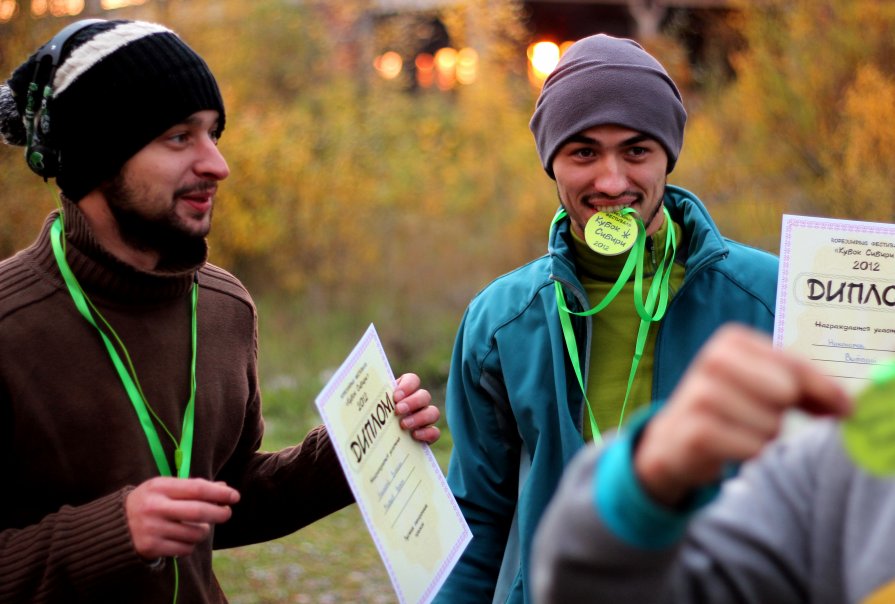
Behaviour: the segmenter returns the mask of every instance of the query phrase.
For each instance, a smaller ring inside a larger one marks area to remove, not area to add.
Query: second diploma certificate
[[[838,379],[850,393],[856,393],[868,385],[871,366],[889,361],[895,354],[895,225],[878,223],[783,215],[777,302],[774,336],[775,346],[799,353],[815,362],[823,372]]]

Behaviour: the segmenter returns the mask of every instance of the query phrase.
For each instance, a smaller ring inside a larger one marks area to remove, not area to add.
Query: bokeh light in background
[[[144,4],[148,0],[102,0],[101,7],[106,10],[109,10],[131,6],[138,6]]]
[[[399,76],[402,70],[403,64],[403,60],[397,52],[391,51],[387,51],[374,59],[374,66],[377,71],[383,78],[391,80]]]
[[[417,83],[424,88],[430,87],[434,82],[435,78],[434,57],[428,53],[419,53],[415,59],[414,63],[416,70]]]
[[[456,76],[457,82],[463,85],[467,85],[473,83],[476,78],[478,67],[478,54],[473,48],[463,48],[458,52],[456,67]]]
[[[31,0],[29,10],[32,17],[60,17],[77,16],[85,10],[85,0]],[[0,23],[8,22],[19,13],[20,5],[26,6],[30,3],[13,0],[0,0]],[[103,10],[109,10],[146,4],[147,0],[102,0],[100,5]]]
[[[528,71],[529,79],[533,85],[539,88],[543,85],[544,81],[555,68],[561,57],[565,52],[574,42],[572,41],[567,41],[559,45],[551,41],[540,41],[532,44],[527,48],[528,66]]]
[[[473,48],[464,48],[459,50],[449,47],[442,47],[436,51],[434,55],[429,53],[419,53],[412,62],[415,69],[416,84],[422,88],[436,87],[440,90],[450,90],[458,84],[463,85],[469,85],[476,80],[478,68],[478,54]],[[403,60],[399,54],[394,51],[388,51],[374,58],[373,65],[379,75],[385,79],[394,79],[403,71]]]
[[[445,47],[440,49],[435,53],[434,60],[436,75],[436,81],[437,85],[440,90],[449,90],[456,84],[455,69],[457,61],[457,51],[449,47]]]
[[[15,0],[0,0],[0,22],[5,22],[10,20],[17,14],[18,5]]]
[[[84,0],[35,0],[31,2],[31,13],[33,16],[40,17],[48,15],[56,17],[79,15],[84,9]]]

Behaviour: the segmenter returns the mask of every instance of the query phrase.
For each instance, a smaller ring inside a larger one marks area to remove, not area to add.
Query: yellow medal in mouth
[[[632,248],[637,238],[638,230],[636,219],[633,213],[610,212],[596,212],[586,223],[584,231],[585,241],[590,248],[596,252],[606,256],[613,256],[623,254]]]

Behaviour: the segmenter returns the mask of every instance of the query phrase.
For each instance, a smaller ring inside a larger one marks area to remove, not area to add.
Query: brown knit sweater
[[[153,570],[138,557],[129,538],[123,503],[128,490],[158,473],[139,421],[96,330],[79,315],[63,282],[51,250],[48,231],[56,212],[52,213],[33,246],[0,263],[0,499],[0,602],[172,602],[174,579],[171,563]],[[149,403],[178,438],[189,391],[190,345],[189,290],[197,270],[199,286],[196,413],[191,476],[226,481],[243,495],[230,521],[215,528],[213,547],[231,547],[283,536],[354,501],[324,428],[314,429],[299,446],[275,453],[258,452],[263,426],[257,370],[257,315],[251,297],[234,276],[205,262],[205,245],[183,267],[154,272],[140,271],[115,259],[98,245],[78,207],[66,202],[67,258],[80,283],[126,345]],[[179,559],[181,603],[226,601],[212,571],[211,541],[201,544],[191,556]],[[172,464],[174,446],[158,429]]]

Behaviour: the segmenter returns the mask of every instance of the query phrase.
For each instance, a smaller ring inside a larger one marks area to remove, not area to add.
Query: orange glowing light
[[[546,41],[541,41],[533,44],[529,46],[527,52],[532,72],[535,77],[542,81],[552,72],[559,60],[560,56],[560,49],[558,45],[552,42]]]
[[[439,89],[444,90],[449,90],[456,84],[455,71],[458,52],[454,48],[445,47],[440,49],[435,53],[434,60],[436,71],[436,79]]]
[[[475,81],[478,67],[478,54],[474,49],[466,47],[460,50],[457,57],[456,74],[457,81],[461,84],[466,85],[470,84]]]
[[[374,67],[381,76],[386,79],[394,79],[401,73],[403,66],[403,61],[401,57],[397,52],[392,51],[388,51],[374,59]]]
[[[415,59],[414,63],[416,68],[416,76],[417,82],[420,86],[425,88],[431,86],[434,82],[435,71],[434,66],[434,58],[431,54],[425,53],[420,53]]]
[[[437,69],[442,72],[448,72],[454,69],[457,63],[458,53],[455,49],[449,47],[445,47],[440,49],[435,53],[434,60]]]
[[[129,6],[136,6],[140,5],[145,4],[146,0],[102,0],[101,5],[103,9],[108,10],[126,7]]]
[[[15,0],[0,0],[0,22],[6,22],[12,19],[16,14],[19,6]]]
[[[42,16],[48,12],[51,16],[60,17],[76,15],[84,10],[84,0],[45,0],[41,1],[36,1],[32,2],[32,13],[36,16]]]

